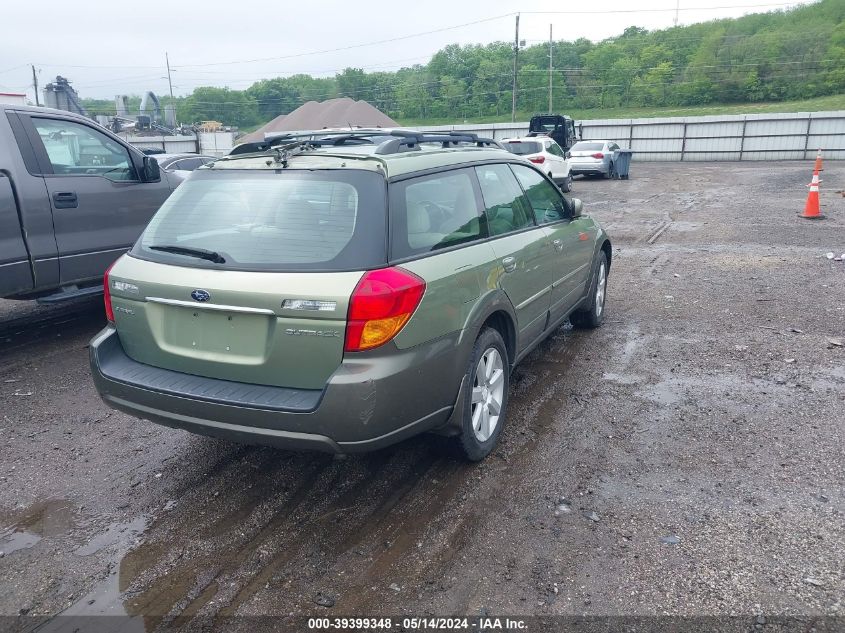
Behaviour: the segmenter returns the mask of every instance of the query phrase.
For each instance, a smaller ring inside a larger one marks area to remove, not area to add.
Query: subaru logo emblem
[[[209,292],[205,290],[201,289],[196,289],[191,292],[191,297],[196,301],[201,302],[205,302],[209,301],[211,297]]]

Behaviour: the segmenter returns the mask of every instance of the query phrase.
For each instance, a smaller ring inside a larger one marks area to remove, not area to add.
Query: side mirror
[[[143,158],[143,162],[141,178],[142,182],[158,182],[161,180],[160,167],[155,158],[145,155]]]
[[[566,159],[570,159],[572,156],[572,155],[570,151],[566,151],[564,155],[564,156]]]
[[[571,199],[572,208],[572,212],[571,217],[576,218],[581,217],[583,212],[583,204],[582,200],[575,198]]]

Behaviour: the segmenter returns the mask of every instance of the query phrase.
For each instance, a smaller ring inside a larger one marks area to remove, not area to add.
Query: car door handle
[[[558,239],[554,239],[552,243],[555,249],[559,251],[563,251],[563,244],[562,240]]]
[[[76,192],[54,192],[53,197],[54,205],[56,209],[74,208],[78,208],[78,200]]]
[[[505,272],[513,272],[516,267],[516,260],[513,256],[509,256],[502,259],[502,265]]]

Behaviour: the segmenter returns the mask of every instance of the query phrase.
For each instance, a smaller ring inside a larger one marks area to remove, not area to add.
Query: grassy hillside
[[[627,118],[642,118],[696,116],[730,114],[753,114],[779,112],[813,112],[837,110],[845,110],[845,94],[840,94],[803,100],[776,102],[736,104],[714,104],[699,106],[677,107],[626,107],[599,109],[573,109],[561,112],[579,120]],[[464,120],[456,120],[451,118],[431,119],[402,119],[398,121],[401,125],[409,127],[431,125],[448,125],[460,123],[497,123],[510,122],[510,115],[506,116],[477,117]],[[518,112],[516,119],[523,122],[529,120],[534,112]]]

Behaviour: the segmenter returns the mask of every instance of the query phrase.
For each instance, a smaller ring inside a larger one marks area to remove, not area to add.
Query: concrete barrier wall
[[[818,149],[822,148],[825,159],[845,159],[845,111],[784,113],[634,119],[604,119],[579,121],[585,139],[612,139],[636,152],[635,161],[695,161],[800,160],[814,157]],[[528,122],[521,123],[465,124],[421,127],[426,131],[442,130],[465,131],[498,140],[527,134]]]

